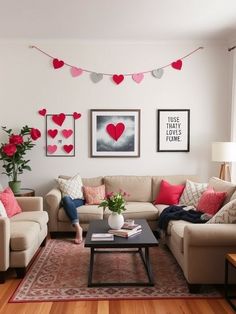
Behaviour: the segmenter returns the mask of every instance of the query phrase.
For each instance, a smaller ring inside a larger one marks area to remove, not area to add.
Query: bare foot
[[[74,239],[75,244],[81,244],[83,240],[83,229],[78,225],[75,226],[76,230],[76,234],[75,241]]]

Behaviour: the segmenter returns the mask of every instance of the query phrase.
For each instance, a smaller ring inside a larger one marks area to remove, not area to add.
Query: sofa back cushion
[[[86,186],[93,187],[97,187],[103,185],[103,177],[101,176],[97,177],[87,178],[82,178],[83,185]]]
[[[153,176],[152,179],[152,200],[155,200],[157,195],[159,194],[161,182],[163,180],[167,181],[171,184],[174,185],[178,185],[185,184],[187,179],[197,182],[198,181],[198,177],[195,175],[170,175],[168,176]]]
[[[215,191],[220,192],[226,192],[227,194],[227,195],[223,204],[225,204],[229,202],[232,196],[236,189],[236,185],[230,182],[222,180],[216,177],[211,177],[209,181],[209,186],[214,188]]]
[[[152,180],[150,176],[106,176],[105,178],[104,176],[104,181],[106,189],[106,193],[117,192],[121,190],[127,193],[129,194],[124,198],[128,201],[147,202],[151,202],[152,200]]]

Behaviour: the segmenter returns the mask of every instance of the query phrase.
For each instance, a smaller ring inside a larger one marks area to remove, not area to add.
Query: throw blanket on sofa
[[[188,221],[194,223],[204,223],[211,218],[210,215],[207,215],[200,211],[193,210],[193,209],[186,210],[183,208],[187,206],[182,206],[172,205],[164,209],[160,215],[158,222],[158,228],[164,231],[166,231],[168,226],[169,221],[174,220],[183,220]]]

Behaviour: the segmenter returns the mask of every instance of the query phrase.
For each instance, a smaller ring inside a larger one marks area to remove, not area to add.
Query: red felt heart
[[[38,111],[39,114],[43,116],[45,116],[47,111],[45,110],[47,109],[42,109]]]
[[[70,145],[64,145],[63,147],[65,151],[65,152],[69,154],[72,150],[74,146],[72,144]]]
[[[118,85],[119,84],[124,80],[124,76],[121,74],[119,75],[115,74],[115,76],[114,74],[112,78],[114,82]]]
[[[122,123],[118,123],[117,125],[112,124],[108,124],[106,127],[106,130],[107,132],[110,136],[111,137],[116,141],[118,140],[124,131],[125,127],[126,126]]]
[[[80,118],[81,116],[81,114],[76,112],[74,112],[73,115],[73,117],[75,120]]]
[[[73,130],[71,129],[63,129],[62,131],[62,135],[66,138],[68,138],[73,134]]]
[[[174,69],[181,70],[182,66],[182,59],[181,61],[180,59],[176,61],[171,63],[171,65]]]
[[[48,145],[47,148],[48,153],[53,154],[57,149],[57,145]]]
[[[59,61],[56,57],[54,60],[53,58],[53,65],[54,69],[56,69],[60,68],[64,66],[64,61],[60,60]]]
[[[63,123],[65,119],[65,114],[63,113],[61,113],[57,115],[56,114],[52,116],[52,118],[53,122],[60,126],[62,126]]]
[[[58,133],[58,130],[56,129],[49,129],[48,131],[48,135],[53,138],[55,138]]]

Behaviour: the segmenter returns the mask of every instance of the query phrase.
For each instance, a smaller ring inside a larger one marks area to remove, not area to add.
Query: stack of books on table
[[[130,228],[127,228],[127,225],[124,224],[121,229],[110,229],[108,232],[113,235],[122,237],[127,238],[140,234],[142,232],[142,228],[141,225],[137,225],[137,223],[131,230],[131,226]]]
[[[114,239],[114,235],[109,233],[93,233],[91,237],[91,241],[113,241]]]

